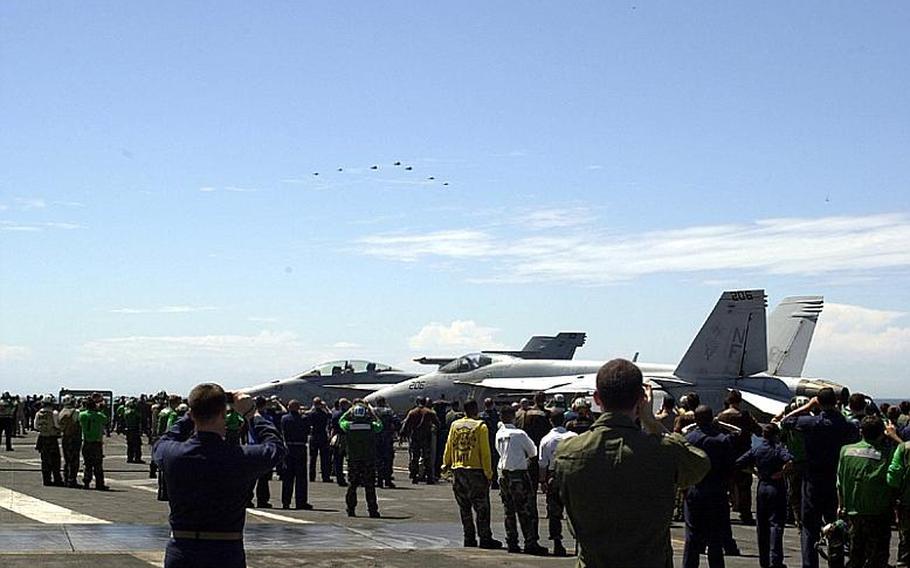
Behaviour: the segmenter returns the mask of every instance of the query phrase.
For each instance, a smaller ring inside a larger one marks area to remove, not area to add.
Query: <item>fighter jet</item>
[[[316,396],[328,401],[344,397],[357,398],[386,386],[395,384],[415,377],[420,374],[402,371],[381,363],[363,360],[339,360],[323,363],[293,377],[282,379],[276,379],[266,383],[239,389],[251,395],[268,397],[275,395],[285,401],[296,399],[307,404]]]
[[[636,362],[646,380],[655,389],[657,405],[668,394],[678,398],[688,391],[698,392],[703,402],[719,410],[730,389],[740,390],[746,403],[763,415],[774,415],[781,411],[794,395],[812,396],[827,385],[844,392],[844,386],[821,379],[806,379],[799,376],[821,306],[821,297],[787,298],[772,317],[772,346],[768,349],[764,290],[725,291],[678,365]],[[527,360],[506,354],[474,353],[459,358],[430,373],[393,386],[384,387],[369,397],[368,402],[381,395],[398,412],[407,411],[417,396],[427,396],[433,399],[459,400],[543,391],[549,394],[590,395],[595,391],[596,372],[605,361]],[[769,352],[774,366],[772,372],[768,372]]]

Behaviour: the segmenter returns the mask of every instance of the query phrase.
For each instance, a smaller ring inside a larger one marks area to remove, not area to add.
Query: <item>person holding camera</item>
[[[246,568],[243,538],[248,492],[254,481],[271,470],[285,458],[286,448],[276,427],[258,413],[251,398],[243,393],[228,394],[218,384],[204,383],[193,388],[189,395],[189,413],[161,436],[154,449],[154,457],[167,484],[170,513],[171,538],[166,549],[164,568]],[[231,444],[224,440],[226,429],[225,419],[228,402],[249,422],[256,442],[241,446]]]

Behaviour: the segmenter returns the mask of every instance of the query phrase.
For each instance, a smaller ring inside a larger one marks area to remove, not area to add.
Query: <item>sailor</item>
[[[787,513],[787,496],[785,470],[794,458],[779,439],[779,427],[775,424],[768,424],[762,428],[763,438],[762,443],[739,457],[735,464],[735,469],[751,472],[752,467],[756,468],[759,479],[757,493],[757,540],[759,551],[759,564],[761,568],[783,568],[783,538]]]
[[[58,414],[58,424],[62,434],[63,478],[66,486],[73,488],[78,486],[77,479],[80,463],[80,454],[82,443],[81,427],[79,421],[79,410],[75,408],[72,396],[67,395],[62,398],[63,408]]]
[[[887,484],[898,494],[898,528],[899,540],[897,560],[897,566],[910,566],[910,442],[903,441],[897,446],[887,473]],[[893,430],[888,435],[893,438]]]
[[[315,482],[318,459],[319,469],[323,482],[331,482],[331,450],[329,445],[328,426],[331,419],[331,415],[320,397],[314,397],[312,407],[307,414],[311,429],[309,447],[309,482]]]
[[[36,447],[40,454],[42,479],[45,486],[63,486],[63,481],[61,477],[61,459],[59,443],[60,432],[57,412],[54,408],[54,397],[48,394],[41,399],[41,407],[35,415],[35,428],[38,432]]]
[[[307,445],[311,427],[307,416],[300,413],[300,403],[296,400],[291,400],[288,405],[288,412],[282,416],[280,423],[283,437],[288,450],[285,459],[285,465],[283,469],[281,498],[283,509],[290,509],[292,495],[295,499],[295,508],[309,510],[313,508],[308,502],[307,459]]]
[[[141,415],[138,406],[138,400],[135,398],[130,398],[123,407],[122,419],[126,434],[127,450],[127,463],[145,464],[144,460],[142,460],[141,419]]]
[[[167,545],[164,568],[242,568],[246,566],[243,536],[245,509],[249,489],[256,479],[276,466],[285,456],[285,447],[276,428],[257,412],[250,397],[239,392],[233,395],[234,408],[248,420],[256,442],[240,447],[224,442],[227,395],[218,384],[202,384],[194,387],[189,396],[190,413],[161,436],[154,449],[154,457],[167,483],[170,514],[171,538]]]
[[[726,399],[726,409],[719,413],[717,417],[718,421],[734,426],[740,431],[732,436],[734,455],[740,456],[747,452],[752,446],[752,435],[762,435],[762,429],[748,411],[742,409],[742,393],[735,389],[729,392]],[[732,476],[731,493],[733,508],[739,515],[741,522],[745,525],[754,525],[755,521],[752,512],[752,472],[739,469],[734,469]]]
[[[83,485],[85,489],[89,489],[92,481],[95,480],[95,489],[104,491],[109,489],[104,482],[103,459],[103,439],[106,425],[110,419],[98,407],[97,397],[92,396],[85,399],[83,403],[83,408],[79,414],[79,420],[82,433],[82,453],[85,464],[84,468]]]
[[[801,516],[803,525],[801,540],[802,568],[818,568],[819,562],[816,548],[823,525],[836,521],[837,505],[836,480],[839,455],[842,446],[856,441],[858,432],[837,408],[837,397],[833,389],[825,386],[807,403],[788,414],[780,423],[783,430],[794,429],[803,435],[807,460],[803,479]]]
[[[491,450],[491,463],[498,464],[499,459],[499,455],[495,447],[495,436],[499,426],[499,413],[492,398],[486,398],[484,401],[484,411],[480,413],[480,418],[485,424],[488,431],[489,443]],[[491,489],[498,490],[498,476],[494,475],[491,484]]]
[[[396,435],[401,426],[401,422],[396,413],[386,403],[384,397],[377,397],[376,404],[373,411],[383,424],[383,430],[377,437],[377,474],[378,478],[377,487],[395,488],[393,481],[394,443]]]
[[[352,407],[350,402],[347,398],[342,398],[337,401],[336,407],[332,412],[330,424],[331,426],[330,431],[331,435],[330,442],[330,446],[332,450],[333,464],[333,473],[336,479],[336,484],[342,487],[347,487],[344,470],[344,460],[346,449],[346,434],[340,426],[340,418]]]
[[[557,446],[560,441],[578,436],[575,432],[568,431],[564,426],[564,414],[559,411],[551,411],[550,416],[551,430],[542,440],[539,446],[539,466],[540,470],[539,479],[546,495],[546,506],[548,521],[549,537],[553,542],[553,556],[564,557],[567,553],[562,541],[562,522],[564,507],[558,493],[558,488],[553,479],[556,465],[555,456]]]
[[[370,518],[380,518],[375,488],[376,468],[376,437],[383,429],[382,423],[362,400],[357,400],[352,407],[339,418],[339,428],[344,432],[348,466],[348,485],[345,499],[348,516],[352,517],[356,515],[357,495],[357,488],[363,486]]]
[[[5,437],[6,451],[14,451],[11,440],[13,434],[16,406],[15,402],[9,392],[4,392],[0,397],[0,436]]]
[[[503,543],[494,539],[491,531],[490,494],[490,482],[493,476],[489,439],[486,424],[478,418],[478,406],[476,400],[467,400],[464,406],[465,416],[452,422],[443,457],[443,471],[453,471],[454,480],[453,490],[463,526],[464,546],[488,549],[500,549]],[[474,519],[476,515],[476,530]]]
[[[715,423],[712,409],[706,405],[701,405],[694,410],[695,428],[686,435],[686,439],[692,446],[702,450],[711,460],[711,470],[702,480],[689,489],[685,498],[685,517],[686,529],[683,562],[683,568],[698,568],[700,555],[707,546],[708,563],[711,568],[724,568],[724,541],[729,523],[728,482],[735,459],[731,435],[721,430]]]
[[[409,474],[413,484],[424,481],[430,484],[435,483],[435,474],[431,451],[433,440],[434,429],[439,427],[439,422],[435,413],[427,407],[428,402],[426,398],[418,397],[414,408],[409,411],[401,427],[401,435],[408,438],[409,444]]]
[[[878,415],[866,415],[860,422],[861,441],[841,447],[837,473],[837,491],[840,508],[839,516],[847,518],[849,527],[849,568],[887,567],[890,554],[891,526],[894,518],[894,495],[887,483],[887,473],[891,463],[894,445],[885,436],[885,424]],[[890,433],[897,443],[902,443],[891,428]]]

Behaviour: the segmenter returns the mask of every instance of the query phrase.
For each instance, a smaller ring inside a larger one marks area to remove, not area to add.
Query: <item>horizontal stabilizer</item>
[[[526,359],[571,360],[574,356],[576,349],[584,345],[586,341],[586,332],[561,332],[554,336],[533,336],[526,344],[521,351],[484,351],[488,353],[509,355]]]
[[[416,362],[423,365],[432,365],[443,366],[455,360],[455,357],[442,357],[438,358],[428,357],[421,357],[413,360]]]
[[[766,305],[764,290],[725,291],[724,292],[677,367],[674,375],[687,379],[728,378],[747,376],[767,370],[767,343],[765,305]]]
[[[743,400],[747,403],[763,413],[775,416],[782,412],[786,408],[787,403],[776,400],[763,395],[740,390]]]
[[[785,298],[770,315],[768,325],[769,329],[768,358],[768,372],[773,375],[795,377],[801,377],[818,318],[822,311],[824,304],[822,296],[794,296]]]

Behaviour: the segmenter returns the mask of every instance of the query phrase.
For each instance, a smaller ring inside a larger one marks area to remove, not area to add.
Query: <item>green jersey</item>
[[[339,426],[346,436],[345,442],[349,461],[374,461],[376,456],[376,440],[375,435],[382,431],[383,425],[381,421],[369,416],[355,417],[350,410],[339,419]]]
[[[889,513],[893,507],[893,491],[887,486],[887,475],[892,456],[892,449],[884,442],[870,443],[863,440],[857,443],[844,446],[841,450],[837,474],[837,487],[843,509],[849,515],[881,515]]]
[[[241,415],[237,412],[232,409],[227,411],[225,418],[226,428],[227,431],[239,431],[242,426],[244,421]]]
[[[167,431],[176,419],[172,417],[176,415],[175,410],[169,407],[166,407],[160,411],[158,415],[158,420],[156,430],[156,434],[160,436]]]
[[[887,481],[889,486],[894,490],[898,491],[898,497],[903,508],[910,508],[910,474],[907,473],[910,468],[910,442],[904,442],[898,446],[894,453],[892,460],[887,473]]]
[[[81,427],[83,440],[85,442],[98,442],[102,441],[105,427],[108,421],[108,417],[102,412],[95,410],[84,410],[79,412],[79,423]]]
[[[139,431],[141,428],[141,416],[139,410],[134,408],[125,408],[123,414],[124,423],[128,431]]]

